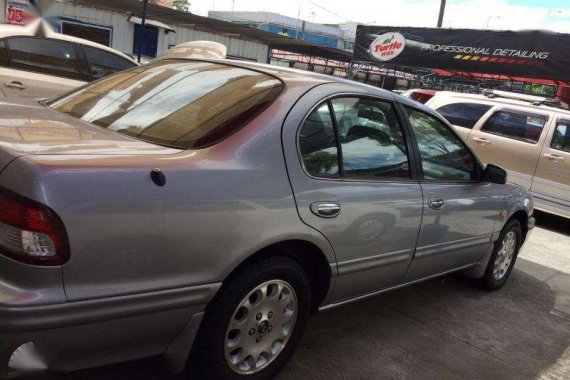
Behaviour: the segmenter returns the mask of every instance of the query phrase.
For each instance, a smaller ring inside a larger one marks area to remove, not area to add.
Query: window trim
[[[552,134],[550,138],[549,149],[555,150],[555,151],[563,153],[570,154],[570,150],[563,150],[553,147],[554,138],[558,127],[561,120],[567,120],[568,122],[568,126],[570,129],[570,117],[568,117],[558,116],[555,121],[554,125],[553,126],[553,130]]]
[[[350,92],[339,93],[331,94],[321,99],[308,110],[301,121],[298,127],[295,135],[296,141],[297,154],[303,173],[308,177],[316,180],[346,182],[379,183],[418,183],[419,174],[415,159],[415,155],[412,151],[413,146],[407,125],[408,120],[404,118],[399,108],[401,105],[397,100],[369,94]],[[337,98],[356,98],[354,97],[373,100],[391,104],[400,123],[400,127],[405,141],[410,169],[410,178],[371,178],[345,177],[342,162],[342,153],[341,144],[338,133],[338,128],[335,115],[332,108],[332,101]],[[307,172],[300,148],[300,133],[306,121],[313,111],[326,103],[327,103],[333,121],[333,125],[338,153],[339,163],[339,175],[336,177],[323,177],[315,176]]]
[[[8,68],[15,70],[18,70],[26,72],[30,72],[36,74],[44,75],[78,81],[83,82],[85,81],[81,73],[80,62],[82,59],[80,55],[77,47],[75,43],[73,42],[51,38],[40,37],[25,35],[14,35],[1,39],[6,42],[8,62],[8,66],[2,66]],[[53,74],[45,73],[40,71],[27,69],[13,66],[11,53],[11,49],[8,43],[10,39],[21,38],[40,40],[44,40],[55,41],[69,44],[73,47],[75,54],[75,67],[77,71],[77,77],[75,78],[64,75]]]
[[[438,114],[433,113],[417,107],[415,105],[405,104],[402,103],[401,106],[406,117],[407,127],[410,130],[414,145],[416,161],[419,166],[419,183],[440,184],[465,184],[469,185],[478,184],[486,184],[490,182],[484,180],[484,167],[480,160],[473,150],[454,129],[453,126]],[[423,164],[421,160],[421,154],[414,130],[406,110],[406,108],[412,109],[412,110],[426,114],[441,122],[446,127],[450,130],[471,154],[474,157],[477,164],[476,168],[477,170],[477,179],[465,181],[463,180],[440,180],[426,179],[423,170]]]
[[[340,136],[337,121],[336,115],[334,111],[334,107],[332,103],[332,99],[327,99],[326,102],[330,117],[332,122],[335,139],[335,144],[337,148],[338,173],[338,177],[341,179],[344,178],[343,154],[340,140]],[[305,123],[303,123],[302,129]]]
[[[550,114],[532,111],[532,112],[504,106],[500,106],[493,109],[493,112],[486,117],[483,123],[480,125],[479,132],[512,140],[535,146],[537,146],[544,135],[550,121]],[[537,141],[534,143],[510,136],[507,136],[496,133],[490,131],[484,130],[485,126],[494,115],[502,111],[506,111],[518,113],[523,113],[539,115],[544,116],[546,119],[544,124],[542,128],[542,131]]]

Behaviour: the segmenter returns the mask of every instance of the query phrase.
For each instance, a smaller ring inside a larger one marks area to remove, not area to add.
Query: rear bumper
[[[193,337],[195,332],[187,329],[197,330],[199,323],[189,323],[201,314],[221,285],[217,283],[206,285],[134,295],[52,305],[31,307],[20,307],[16,304],[0,303],[0,379],[10,378],[14,371],[8,365],[11,356],[16,349],[25,343],[33,342],[38,354],[49,370],[62,371],[69,371],[162,354],[173,349],[168,349],[180,334]],[[186,352],[179,349],[173,351]]]

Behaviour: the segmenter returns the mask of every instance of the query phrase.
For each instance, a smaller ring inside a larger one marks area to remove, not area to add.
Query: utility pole
[[[444,16],[446,4],[446,0],[441,0],[441,2],[439,14],[437,26],[438,28],[442,28]]]
[[[299,26],[298,22],[300,21],[301,17],[301,5],[299,5],[298,13],[297,26],[296,35],[295,39],[299,39]]]
[[[141,61],[142,51],[144,44],[144,31],[146,23],[146,17],[148,1],[150,0],[143,0],[143,10],[141,20],[139,35],[138,54],[138,63],[142,62]]]

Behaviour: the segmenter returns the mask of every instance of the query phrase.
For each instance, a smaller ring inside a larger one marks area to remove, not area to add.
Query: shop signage
[[[477,30],[371,26],[359,25],[357,29],[356,45],[353,57],[354,61],[439,69],[458,71],[507,75],[560,80],[570,80],[570,38],[570,34],[563,34],[544,31],[497,31]]]

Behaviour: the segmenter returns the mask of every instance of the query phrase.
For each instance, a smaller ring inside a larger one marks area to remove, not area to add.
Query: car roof
[[[525,107],[530,109],[548,111],[563,114],[566,116],[570,116],[570,111],[564,109],[553,107],[546,105],[535,105],[528,101],[499,97],[492,98],[481,94],[460,93],[448,91],[438,91],[430,103],[436,103],[436,100],[439,105],[442,100],[445,101],[450,100],[461,100],[468,101],[470,100],[489,104],[504,105],[513,105]]]
[[[263,72],[277,77],[287,84],[289,82],[298,82],[303,80],[307,82],[307,87],[312,87],[319,84],[334,83],[350,85],[366,92],[371,96],[375,96],[390,99],[406,106],[413,107],[441,119],[440,115],[432,109],[421,103],[401,95],[374,86],[351,80],[332,76],[324,74],[306,71],[298,69],[284,67],[249,61],[245,61],[226,59],[208,59],[207,61],[244,67]],[[185,60],[194,60],[190,59],[181,58]]]
[[[128,55],[104,45],[88,40],[55,32],[44,20],[39,19],[26,26],[22,26],[6,24],[0,24],[0,38],[23,36],[33,37],[36,36],[38,28],[43,28],[43,35],[39,38],[47,38],[71,42],[80,44],[104,50],[117,55],[134,63],[137,64],[135,60]]]
[[[206,61],[243,67],[262,72],[276,77],[286,83],[298,83],[303,80],[308,88],[316,85],[328,83],[335,83],[349,85],[365,91],[371,96],[376,96],[393,100],[405,105],[411,106],[426,112],[441,117],[434,110],[420,103],[390,91],[356,81],[313,72],[256,62],[227,59],[202,59],[178,58],[190,61]]]

